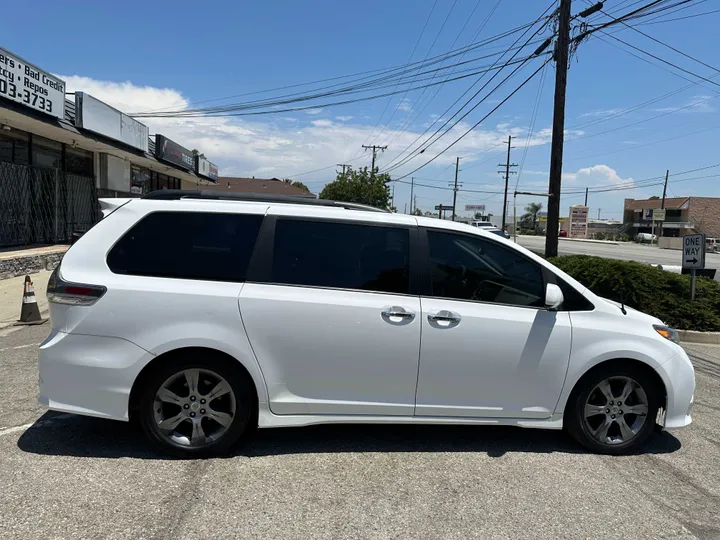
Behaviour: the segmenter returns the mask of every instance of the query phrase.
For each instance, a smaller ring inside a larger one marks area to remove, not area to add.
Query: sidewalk
[[[0,280],[0,329],[13,325],[19,318],[22,305],[24,276],[19,276],[10,279]],[[41,315],[46,319],[48,310],[48,304],[46,296],[47,286],[51,271],[41,271],[41,272],[30,275],[34,286],[36,298]]]

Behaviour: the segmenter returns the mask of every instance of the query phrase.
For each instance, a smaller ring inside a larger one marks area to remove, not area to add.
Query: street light
[[[516,197],[519,195],[526,195],[544,197],[550,198],[552,194],[546,193],[524,192],[518,191],[514,191],[513,204],[514,207],[513,212],[513,239],[516,244],[517,242],[517,228],[516,205]]]

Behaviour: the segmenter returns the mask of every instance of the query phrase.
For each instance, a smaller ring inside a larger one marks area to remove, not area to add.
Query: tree
[[[283,182],[287,184],[291,185],[307,192],[310,193],[310,191],[308,187],[303,183],[299,181],[293,181],[290,179],[284,179]]]
[[[538,215],[541,211],[543,207],[542,203],[531,203],[525,207],[525,213],[520,219],[522,227],[529,228],[530,225],[533,230],[536,230],[536,226],[538,218]]]
[[[196,155],[202,158],[206,159],[206,155],[205,157],[204,153],[198,153],[200,152],[196,149],[194,149],[193,148],[192,153],[195,157]]]
[[[418,209],[420,208],[415,208],[413,212],[413,215],[422,216],[423,214],[422,210]]]
[[[658,196],[653,196],[649,197],[649,200],[658,200],[661,198]]]
[[[319,195],[320,199],[334,200],[368,205],[384,209],[390,209],[390,190],[388,185],[391,180],[389,174],[371,174],[367,167],[357,170],[348,167],[344,173],[338,173],[336,180],[326,185]]]

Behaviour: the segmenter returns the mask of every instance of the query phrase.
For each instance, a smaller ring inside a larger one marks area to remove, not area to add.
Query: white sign
[[[196,173],[201,176],[208,178],[213,181],[217,183],[219,178],[218,167],[214,164],[205,158],[198,156],[196,158]]]
[[[465,207],[465,211],[485,211],[486,207],[486,205],[482,204],[466,204]]]
[[[148,144],[149,128],[143,124],[86,93],[76,92],[75,96],[76,110],[75,123],[76,127],[85,129],[123,143],[148,153]]]
[[[585,238],[587,235],[589,209],[587,206],[578,205],[570,207],[569,214],[570,223],[569,226],[569,236],[572,238]]]
[[[664,221],[666,217],[666,210],[664,209],[654,209],[652,213],[652,220],[657,221]]]
[[[33,109],[60,119],[64,119],[65,95],[65,82],[43,71],[10,52],[0,48],[0,97],[6,98]]]
[[[682,267],[692,269],[701,269],[705,267],[705,236],[702,234],[693,234],[683,236],[683,250]]]

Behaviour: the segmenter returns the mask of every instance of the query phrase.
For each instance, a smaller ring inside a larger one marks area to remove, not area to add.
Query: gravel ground
[[[654,434],[643,455],[615,458],[587,454],[558,432],[501,428],[449,426],[344,426],[265,430],[232,457],[202,461],[179,461],[156,455],[135,429],[127,424],[44,411],[36,402],[36,347],[48,333],[47,326],[0,331],[0,376],[11,394],[0,402],[0,530],[3,538],[133,538],[285,538],[289,539],[390,538],[509,538],[685,538],[720,539],[720,347],[688,345],[697,369],[698,387],[693,426],[678,432]]]

